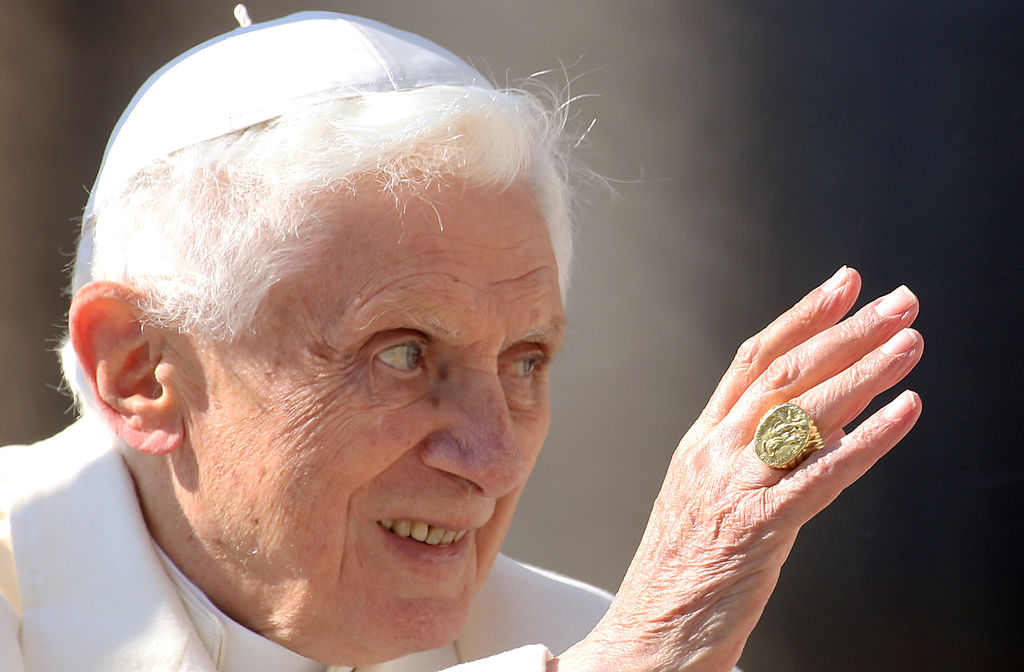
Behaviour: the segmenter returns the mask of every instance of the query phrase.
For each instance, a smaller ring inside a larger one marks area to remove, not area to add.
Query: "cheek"
[[[543,447],[550,426],[551,416],[551,410],[545,396],[543,403],[538,403],[527,411],[513,411],[511,417],[515,434],[521,451],[528,464],[531,471]]]
[[[360,501],[367,491],[373,492],[382,475],[395,472],[394,466],[404,459],[414,459],[413,450],[423,438],[423,420],[414,412],[394,413],[384,409],[368,407],[347,397],[325,405],[322,411],[312,414],[311,421],[289,432],[283,447],[293,456],[288,462],[287,491],[284,498],[292,502],[295,511],[304,511],[305,519],[302,526],[317,534],[317,529],[334,530],[360,516]],[[337,539],[338,543],[348,545],[353,539]]]
[[[330,404],[308,398],[309,389],[278,400],[264,408],[236,414],[194,438],[197,444],[195,464],[181,473],[191,470],[197,474],[194,485],[201,507],[207,511],[203,534],[245,553],[253,547],[308,548],[310,543],[332,546],[342,544],[351,494],[396,459],[389,448],[399,433],[378,413],[343,410],[346,400],[335,397]]]

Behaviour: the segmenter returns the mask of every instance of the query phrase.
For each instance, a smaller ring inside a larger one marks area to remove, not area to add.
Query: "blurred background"
[[[306,8],[358,13],[424,34],[503,82],[564,65],[574,94],[591,94],[573,106],[581,133],[596,118],[579,155],[613,183],[615,194],[593,189],[580,213],[579,262],[570,307],[571,333],[556,370],[554,427],[507,543],[506,553],[614,589],[631,557],[675,444],[700,410],[739,343],[845,263],[864,274],[864,302],[905,282],[920,295],[927,354],[907,383],[924,396],[924,416],[912,435],[804,530],[740,662],[746,671],[1023,669],[1024,468],[1016,422],[1022,377],[1021,332],[1022,179],[1024,175],[1024,4],[1014,1],[936,2],[685,2],[677,0],[335,1],[252,0],[247,7],[257,22]],[[234,26],[231,1],[0,0],[0,444],[37,441],[71,422],[53,351],[65,320],[64,269],[73,251],[78,219],[113,124],[135,90],[152,71],[184,50]]]

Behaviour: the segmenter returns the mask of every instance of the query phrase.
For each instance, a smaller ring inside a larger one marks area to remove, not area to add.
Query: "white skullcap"
[[[243,7],[235,10],[242,27],[198,45],[165,65],[144,83],[121,116],[109,140],[84,215],[88,221],[96,204],[119,193],[129,179],[155,160],[192,145],[252,126],[302,106],[375,92],[396,91],[443,84],[493,88],[486,78],[452,53],[422,37],[369,19],[329,12],[301,12],[276,20],[250,25]],[[75,290],[91,279],[92,229],[86,225],[79,246],[73,283]]]

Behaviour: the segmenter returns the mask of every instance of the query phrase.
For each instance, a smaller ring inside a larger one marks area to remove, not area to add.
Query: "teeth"
[[[423,541],[431,545],[437,545],[448,531],[443,528],[437,527],[431,527],[427,536]]]
[[[417,521],[385,519],[378,521],[380,525],[401,537],[411,537],[416,540],[433,546],[444,545],[449,545],[462,539],[468,530],[451,530]]]

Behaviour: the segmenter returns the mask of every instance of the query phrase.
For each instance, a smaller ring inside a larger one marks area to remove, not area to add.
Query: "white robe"
[[[0,672],[104,672],[153,671],[210,672],[220,669],[217,662],[225,636],[221,615],[183,603],[183,591],[167,573],[143,520],[130,474],[104,429],[81,420],[57,436],[34,445],[0,448]],[[472,605],[466,627],[452,646],[456,661],[480,661],[450,669],[462,672],[542,672],[553,651],[558,653],[585,636],[605,611],[611,597],[602,590],[500,557]],[[358,672],[434,672],[438,658],[419,654],[378,666],[360,667]]]

